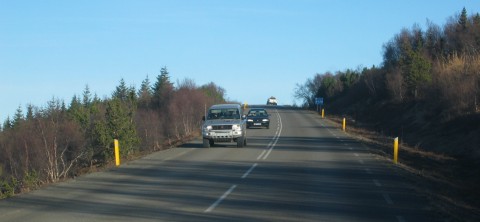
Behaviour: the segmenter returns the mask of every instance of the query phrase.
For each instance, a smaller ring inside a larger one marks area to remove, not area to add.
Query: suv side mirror
[[[242,120],[246,119],[246,115],[244,113],[242,116]]]

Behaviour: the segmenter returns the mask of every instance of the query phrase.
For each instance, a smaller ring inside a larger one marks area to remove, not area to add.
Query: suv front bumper
[[[242,132],[240,131],[206,131],[208,132],[203,132],[203,138],[206,139],[212,140],[216,142],[230,142],[235,140],[240,137],[242,137]]]

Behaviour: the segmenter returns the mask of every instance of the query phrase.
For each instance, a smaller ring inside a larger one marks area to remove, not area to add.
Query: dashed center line
[[[210,212],[218,206],[218,204],[220,204],[234,189],[238,186],[236,185],[232,185],[221,197],[208,208],[203,212]]]
[[[263,150],[259,156],[258,155],[257,159],[258,161],[261,157],[262,159],[262,157],[266,152],[266,150]]]
[[[385,193],[382,194],[385,200],[389,205],[393,205],[393,202],[389,195]]]
[[[241,178],[243,179],[247,177],[253,170],[258,164],[256,163],[252,165],[248,171],[244,173],[244,174]]]
[[[267,147],[268,151],[266,153],[263,157],[262,159],[264,160],[269,156],[279,139],[283,128],[283,124],[279,113],[277,111],[276,115],[277,113],[279,123],[277,126],[277,131],[276,131],[274,136],[272,140]]]
[[[378,180],[374,179],[373,180],[374,184],[378,187],[381,187],[382,185]]]
[[[400,222],[406,222],[406,220],[401,216],[396,216],[397,221]]]

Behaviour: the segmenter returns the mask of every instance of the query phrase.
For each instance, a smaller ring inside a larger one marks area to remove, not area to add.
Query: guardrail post
[[[116,164],[117,168],[120,164],[120,160],[119,147],[119,143],[118,139],[114,139],[114,147]]]
[[[393,163],[396,164],[398,163],[398,137],[394,138],[394,146],[393,159]]]
[[[343,121],[342,128],[344,132],[346,128],[346,118],[343,118]]]

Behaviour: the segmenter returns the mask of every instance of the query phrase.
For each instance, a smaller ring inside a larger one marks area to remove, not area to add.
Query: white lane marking
[[[353,154],[357,157],[359,157],[359,154],[355,153]]]
[[[378,187],[381,187],[382,185],[378,180],[374,179],[373,180],[374,184]]]
[[[353,150],[353,148],[351,147],[349,147],[349,150]]]
[[[278,130],[275,134],[271,141],[267,147],[268,151],[267,152],[263,157],[262,159],[264,160],[269,156],[273,149],[276,145],[280,137],[283,127],[282,119],[281,118],[279,113],[278,112],[276,113],[279,121]]]
[[[359,160],[359,163],[364,164],[364,161],[363,160]]]
[[[392,205],[393,203],[393,202],[389,195],[385,193],[381,194],[383,195],[383,197],[388,204]]]
[[[232,185],[223,195],[208,208],[203,212],[207,213],[210,212],[215,209],[218,205],[219,204],[238,186],[236,185]]]
[[[364,170],[368,173],[366,174],[372,174],[372,171],[368,168],[367,168]]]
[[[266,150],[263,150],[259,156],[257,157],[257,161],[258,160],[265,154]]]
[[[241,178],[243,179],[247,177],[253,170],[258,164],[256,163],[252,165],[247,172],[245,172],[243,176]]]
[[[406,220],[401,216],[396,216],[397,221],[400,222],[406,222]]]

